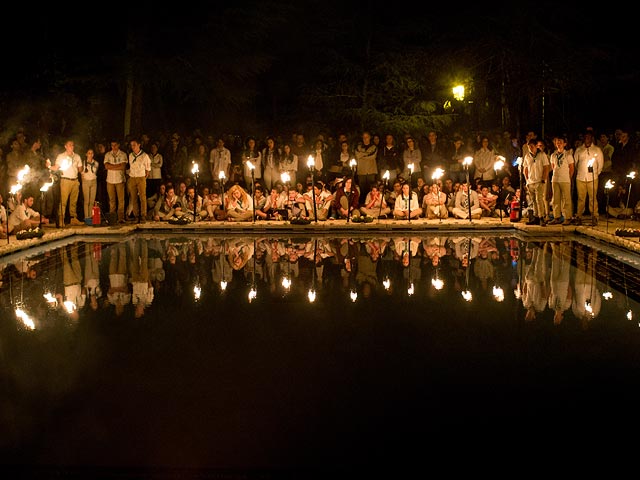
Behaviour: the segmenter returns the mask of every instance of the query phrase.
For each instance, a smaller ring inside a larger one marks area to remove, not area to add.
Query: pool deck
[[[212,234],[284,234],[327,235],[364,234],[371,233],[387,235],[402,235],[412,232],[421,234],[442,232],[449,234],[457,232],[469,233],[475,231],[498,233],[516,233],[539,241],[541,237],[562,237],[573,234],[585,236],[640,255],[640,236],[628,237],[616,236],[616,229],[640,229],[640,221],[634,220],[605,219],[602,215],[597,225],[567,225],[529,226],[524,222],[512,222],[507,218],[484,218],[472,221],[455,219],[436,220],[416,219],[411,221],[386,219],[375,220],[371,223],[355,223],[344,220],[332,220],[320,222],[312,222],[307,225],[293,225],[288,222],[278,221],[235,222],[221,221],[210,222],[205,221],[181,225],[173,225],[166,222],[148,222],[141,224],[131,223],[114,226],[72,226],[58,227],[47,225],[43,227],[45,233],[41,238],[17,240],[13,234],[9,239],[0,239],[0,257],[25,250],[76,235],[85,236],[113,237],[129,235],[137,232],[167,234],[204,232]]]

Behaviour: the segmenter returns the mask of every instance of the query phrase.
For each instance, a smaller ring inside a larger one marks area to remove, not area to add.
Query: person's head
[[[95,153],[93,149],[91,148],[89,148],[86,152],[86,156],[88,161],[93,161]]]
[[[402,193],[404,196],[408,196],[409,195],[410,187],[408,183],[404,183],[402,186]]]
[[[129,143],[132,151],[137,154],[140,151],[141,147],[140,142],[136,137],[135,139],[131,139]]]
[[[584,135],[584,146],[587,147],[591,146],[593,143],[593,132],[589,130],[587,130]]]
[[[534,156],[537,154],[538,150],[537,144],[537,140],[534,138],[533,138],[529,140],[527,145],[528,145],[529,152]]]
[[[395,145],[395,139],[393,135],[391,134],[386,134],[385,138],[385,142],[387,146],[391,146]]]
[[[67,140],[64,145],[64,147],[67,153],[72,154],[74,151],[75,145],[74,141],[70,140]]]
[[[363,144],[367,145],[371,143],[371,135],[369,131],[363,131],[362,136],[362,138]]]
[[[558,151],[563,151],[565,148],[567,144],[567,140],[565,137],[561,136],[556,136],[553,141],[555,146]]]
[[[393,184],[393,188],[394,192],[398,193],[402,190],[402,186],[401,182],[397,181],[396,180]]]
[[[22,204],[28,208],[32,208],[34,203],[34,198],[33,194],[29,193],[25,193],[22,199]]]
[[[436,143],[438,136],[436,131],[434,130],[430,130],[427,134],[427,138],[431,144]]]
[[[347,177],[344,181],[343,186],[344,191],[350,191],[352,186],[352,179],[351,177]]]
[[[115,140],[113,140],[110,142],[111,150],[115,152],[119,150],[120,146],[120,145],[119,141]]]
[[[405,140],[408,148],[412,150],[413,149],[415,148],[415,142],[413,138],[414,137],[407,137]]]
[[[509,186],[510,186],[510,180],[509,176],[504,176],[502,179],[502,184],[503,188]]]

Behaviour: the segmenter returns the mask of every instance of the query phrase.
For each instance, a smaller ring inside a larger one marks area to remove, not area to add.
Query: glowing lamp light
[[[470,302],[472,299],[472,295],[471,291],[467,290],[463,291],[462,290],[461,294],[464,300],[468,302]]]
[[[193,175],[199,173],[199,167],[198,163],[193,162],[193,166],[191,171]]]
[[[413,282],[411,282],[408,287],[407,292],[408,295],[411,296],[413,295],[415,291]]]
[[[44,184],[43,184],[41,188],[40,187],[40,192],[47,192],[49,188],[53,185],[54,182],[52,181]]]
[[[465,87],[462,85],[457,85],[452,88],[453,98],[458,101],[463,101],[465,97]]]
[[[437,167],[432,175],[432,179],[434,180],[438,180],[443,177],[444,171],[442,168],[438,167]]]
[[[352,302],[355,302],[357,299],[358,295],[356,291],[355,290],[351,290],[350,293],[350,298]]]
[[[407,164],[409,165],[407,166],[411,173],[412,175],[414,171],[414,167],[415,168],[413,163],[409,163],[411,164]]]
[[[633,315],[632,310],[628,310],[626,314],[626,318],[631,321],[633,319]]]
[[[257,292],[255,288],[256,287],[252,287],[249,292],[248,295],[248,300],[250,304],[257,296]]]
[[[494,163],[494,170],[499,171],[497,170],[501,170],[504,167],[505,163],[505,158],[502,156],[498,156],[496,161]]]
[[[615,183],[616,182],[610,179],[605,183],[604,188],[606,190],[610,190],[614,187]]]
[[[218,176],[220,180],[225,180],[226,178],[225,172],[224,171],[220,171]]]
[[[291,285],[292,284],[291,279],[286,276],[285,275],[282,279],[281,283],[284,289],[288,291],[290,289]]]
[[[316,291],[313,289],[309,289],[307,294],[308,300],[311,303],[315,302],[316,298]]]
[[[307,160],[307,165],[309,169],[312,169],[315,165],[315,160],[312,155],[309,155],[308,159]]]
[[[29,173],[30,169],[31,168],[27,165],[25,165],[22,169],[18,171],[17,176],[18,182],[22,183],[24,179],[25,176]]]
[[[584,304],[585,311],[592,316],[593,316],[594,313],[593,310],[590,300],[586,300]]]
[[[382,283],[385,290],[389,290],[390,286],[391,286],[391,282],[389,278],[388,277],[384,279]]]
[[[522,294],[522,292],[519,285],[518,284],[515,290],[514,288],[514,297],[519,300],[521,298]]]
[[[589,159],[588,163],[588,167],[591,168],[592,168],[595,162],[595,158],[590,158],[592,159]]]
[[[227,287],[227,282],[223,280],[221,280],[220,283],[220,287],[222,291],[225,291]]]
[[[514,166],[522,167],[521,166],[523,161],[522,157],[517,157],[514,162]]]
[[[10,192],[13,196],[14,195],[19,191],[22,189],[22,184],[15,184],[10,188]]]
[[[64,301],[63,304],[65,311],[70,314],[74,312],[76,309],[77,308],[74,302],[67,300],[68,301]]]
[[[608,291],[604,292],[602,294],[603,299],[607,300],[611,300],[613,297],[612,292]]]
[[[55,304],[57,301],[55,297],[49,292],[47,292],[43,294],[44,299],[50,304]]]
[[[24,325],[26,327],[31,330],[35,330],[35,325],[33,321],[25,311],[20,308],[16,308],[15,313],[18,319],[20,319]]]
[[[502,288],[494,285],[493,290],[493,295],[496,301],[501,302],[504,300],[504,292]]]
[[[357,161],[353,158],[352,158],[349,163],[349,167],[350,165],[351,169],[354,169],[357,165]]]
[[[255,165],[250,161],[247,161],[246,163],[248,168],[253,171],[255,169]]]
[[[201,297],[201,288],[199,285],[195,285],[193,289],[194,294],[194,298],[197,303]]]
[[[473,161],[473,157],[469,156],[468,156],[464,158],[462,164],[465,168],[467,168],[471,165]]]
[[[281,174],[281,179],[283,183],[287,183],[290,182],[291,178],[289,173],[285,172]]]
[[[433,287],[437,290],[441,290],[443,288],[444,284],[443,280],[438,278],[433,278],[431,282]]]
[[[630,173],[626,175],[626,177],[632,179],[630,180],[634,180],[637,174],[635,171],[631,171]]]

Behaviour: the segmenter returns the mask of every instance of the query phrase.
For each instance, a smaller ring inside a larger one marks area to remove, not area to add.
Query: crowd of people
[[[51,144],[22,130],[11,137],[6,155],[0,151],[2,199],[7,198],[6,209],[0,200],[1,236],[11,234],[35,224],[84,225],[97,205],[108,223],[162,222],[287,220],[293,222],[340,220],[367,222],[377,218],[429,219],[501,217],[509,215],[513,206],[518,205],[519,218],[532,225],[579,224],[586,215],[595,221],[600,213],[626,219],[634,214],[638,196],[631,188],[638,159],[638,142],[627,128],[597,135],[592,128],[570,138],[563,133],[544,140],[530,130],[523,139],[507,131],[493,134],[449,135],[432,130],[421,136],[385,134],[364,131],[354,135],[318,133],[311,141],[302,133],[295,132],[288,138],[272,135],[260,139],[252,136],[222,135],[216,137],[195,132],[184,139],[179,133],[135,136],[96,143],[77,150],[74,138]],[[42,192],[43,184],[51,187]]]

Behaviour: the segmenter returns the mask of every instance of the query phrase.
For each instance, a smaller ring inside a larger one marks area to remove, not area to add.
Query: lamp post
[[[351,194],[353,194],[354,188],[355,178],[357,167],[357,162],[354,157],[349,161],[349,165],[352,171],[351,186],[350,194],[349,199],[347,203],[347,223],[349,223],[351,215],[351,204],[352,198]]]
[[[631,171],[626,177],[628,178],[629,186],[627,199],[625,207],[625,212],[627,211],[629,207],[628,206],[629,204],[632,185],[632,183],[636,176],[636,172],[635,171]],[[623,223],[623,229],[625,228],[626,224],[626,212],[625,215],[625,219]]]
[[[588,162],[588,171],[592,176],[592,192],[591,196],[592,200],[592,204],[590,208],[591,212],[591,226],[597,226],[597,212],[595,212],[595,177],[594,170],[593,166],[596,158],[591,158]]]
[[[463,159],[462,164],[465,170],[466,176],[467,189],[468,201],[468,213],[469,221],[472,222],[471,207],[471,197],[470,192],[471,194],[470,183],[470,175],[469,171],[471,164],[472,166],[473,158],[474,157],[468,156]]]
[[[609,200],[610,194],[611,189],[615,186],[615,181],[608,179],[604,186],[604,189],[606,193],[606,214],[608,215]],[[608,225],[609,221],[607,219],[606,226],[606,233],[608,233]]]
[[[443,207],[440,206],[440,196],[439,198],[440,191],[438,182],[442,177],[444,173],[444,172],[443,168],[437,167],[434,171],[432,175],[432,180],[434,180],[436,186],[436,190],[438,205],[438,211],[439,223],[443,222],[442,221],[442,212],[439,210]]]
[[[46,183],[40,188],[41,195],[40,196],[40,209],[39,222],[39,226],[42,227],[43,207],[44,198],[45,194],[48,190],[53,184],[53,181]]]
[[[379,223],[382,207],[383,202],[384,200],[384,196],[389,178],[390,178],[390,174],[389,170],[386,170],[382,177],[384,181],[382,185],[382,189],[380,205],[378,219],[378,223]]]
[[[409,189],[407,203],[407,211],[408,221],[410,224],[411,216],[411,208],[410,202],[411,198],[412,176],[413,176],[414,168],[415,168],[413,163],[408,164],[408,166],[410,172],[409,177]]]
[[[199,166],[197,162],[193,161],[192,160],[193,165],[192,170],[192,174],[194,175],[195,179],[194,199],[193,200],[194,204],[194,208],[193,212],[194,216],[194,224],[197,220],[197,206],[198,188],[198,184]]]
[[[251,161],[247,161],[247,166],[250,170],[251,172],[252,184],[252,197],[253,219],[253,223],[255,223],[255,176],[254,169],[255,171],[255,166]]]
[[[498,173],[504,166],[505,162],[505,158],[502,156],[496,156],[497,160],[494,163],[494,169],[496,173],[496,179],[498,179]],[[500,198],[500,194],[502,190],[502,186],[501,182],[498,183],[499,187],[499,193],[498,197]],[[502,224],[502,209],[503,205],[502,204],[500,209],[499,207],[500,215],[500,221]]]
[[[315,158],[310,154],[307,161],[307,165],[310,171],[311,176],[311,180],[312,186],[311,185],[312,193],[313,206],[314,220],[316,224],[318,222],[317,215],[316,199],[315,192],[315,182],[314,178],[315,162]]]
[[[223,222],[226,218],[226,214],[225,193],[225,188],[224,190],[225,184],[226,176],[224,171],[220,171],[218,176],[219,176],[220,183],[221,187],[221,207],[223,211]]]

